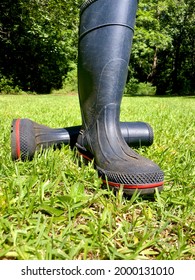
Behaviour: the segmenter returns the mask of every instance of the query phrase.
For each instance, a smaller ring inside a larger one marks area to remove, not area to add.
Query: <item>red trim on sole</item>
[[[85,159],[89,161],[90,161],[94,160],[90,158],[83,154],[79,151],[80,156],[81,156]]]
[[[120,186],[124,186],[124,189],[149,189],[159,187],[163,185],[165,183],[163,182],[154,183],[150,184],[138,185],[129,185],[123,184],[112,182],[107,181],[102,179],[102,180],[105,184],[108,183],[108,185],[109,185],[113,187],[120,188]]]
[[[124,189],[150,189],[158,187],[163,186],[164,182],[159,182],[150,184],[138,185],[131,185],[123,184],[112,182],[105,180],[102,179],[103,183],[104,183],[116,188],[120,188],[120,186],[123,186]],[[80,152],[79,152],[81,156],[87,160],[92,161],[92,159],[91,159],[85,155]]]
[[[20,121],[22,120],[18,119],[17,119],[15,124],[15,128],[16,144],[16,154],[18,160],[20,157],[21,152],[20,147]]]

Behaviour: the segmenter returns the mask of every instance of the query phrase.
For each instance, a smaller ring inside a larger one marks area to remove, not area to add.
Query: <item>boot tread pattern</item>
[[[163,172],[146,173],[134,174],[129,174],[113,173],[108,171],[102,170],[97,167],[97,169],[99,172],[100,176],[104,177],[103,178],[107,177],[108,182],[116,182],[120,184],[124,184],[135,186],[141,186],[145,185],[150,184],[150,185],[163,182],[163,177],[164,179]]]

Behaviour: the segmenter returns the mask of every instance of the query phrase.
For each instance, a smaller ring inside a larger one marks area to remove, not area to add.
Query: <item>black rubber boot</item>
[[[85,2],[81,8],[80,20],[79,45],[78,76],[79,95],[82,118],[82,128],[78,137],[76,145],[80,155],[89,160],[94,160],[94,165],[103,181],[112,187],[118,189],[122,184],[125,192],[131,194],[137,189],[144,194],[153,193],[156,188],[162,189],[164,175],[160,168],[154,163],[148,159],[144,158],[128,147],[121,134],[119,123],[120,107],[122,96],[126,81],[130,56],[137,6],[137,0],[90,0]]]
[[[58,128],[54,129],[44,125],[39,124],[29,119],[13,119],[11,127],[11,152],[12,160],[16,160],[20,159],[23,161],[28,160],[32,160],[36,151],[43,150],[53,146],[53,148],[61,148],[62,145],[69,145],[72,149],[75,145],[81,126],[68,127],[64,128]],[[146,123],[142,122],[121,122],[120,125],[120,129],[123,136],[128,145],[132,147],[150,146],[153,142],[153,131],[150,125]]]

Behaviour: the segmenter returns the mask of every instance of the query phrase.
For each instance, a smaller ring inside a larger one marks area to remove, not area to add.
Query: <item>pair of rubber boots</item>
[[[152,161],[141,156],[129,147],[122,135],[119,121],[121,101],[127,77],[130,54],[132,43],[137,6],[137,0],[88,0],[81,6],[80,17],[78,64],[78,82],[79,96],[82,119],[82,125],[76,142],[76,146],[79,154],[88,161],[94,160],[94,166],[103,182],[114,188],[118,189],[122,186],[125,193],[132,194],[137,190],[142,193],[149,194],[154,192],[157,187],[160,191],[163,185],[164,175],[160,168]]]

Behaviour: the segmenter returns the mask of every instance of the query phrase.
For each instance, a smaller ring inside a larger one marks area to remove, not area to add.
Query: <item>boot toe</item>
[[[120,164],[117,164],[117,167],[114,172],[113,164],[111,169],[108,168],[106,169],[96,166],[99,175],[102,179],[104,183],[108,183],[108,185],[115,188],[115,189],[119,189],[122,184],[125,193],[133,193],[136,189],[143,193],[153,193],[155,190],[155,188],[162,189],[164,178],[164,173],[156,164],[149,160],[146,160],[147,163],[140,162],[136,165],[131,166],[129,163],[129,168],[126,164],[126,167],[120,168]]]

